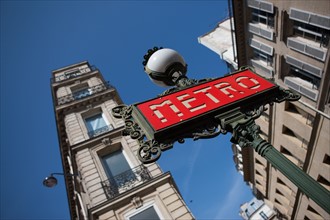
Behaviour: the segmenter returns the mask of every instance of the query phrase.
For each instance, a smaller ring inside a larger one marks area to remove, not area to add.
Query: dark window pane
[[[99,114],[95,115],[91,117],[85,119],[88,131],[94,131],[98,129],[102,128],[106,126],[106,123],[102,116],[102,114]]]
[[[103,163],[106,168],[108,176],[110,177],[114,177],[131,169],[121,150],[115,152],[105,156],[101,159],[103,159]]]
[[[150,207],[135,215],[131,217],[130,216],[130,220],[160,220],[160,219],[153,207],[152,205],[151,207]]]

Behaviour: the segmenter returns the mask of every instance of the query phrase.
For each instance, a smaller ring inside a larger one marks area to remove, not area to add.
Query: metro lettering
[[[254,74],[248,70],[241,71],[242,72],[225,77],[217,79],[166,95],[161,98],[156,98],[136,105],[144,116],[156,130],[162,129],[175,124],[192,118],[202,114],[207,114],[213,110],[248,97],[253,96],[261,92],[276,86],[276,85]]]
[[[192,97],[188,99],[184,100],[184,98],[189,97],[189,94],[186,94],[182,95],[177,97],[177,98],[190,112],[194,112],[198,110],[206,107],[206,104],[204,103],[200,105],[198,105],[195,107],[193,107],[190,103],[197,100],[195,97]]]
[[[260,87],[261,86],[259,82],[256,79],[247,77],[248,76],[241,76],[236,79],[237,84],[244,88],[249,89],[256,89]],[[247,83],[252,84],[248,82],[252,82],[253,85],[249,86],[245,84],[245,83]],[[242,82],[244,79],[244,83]]]
[[[232,98],[236,95],[235,94],[239,95],[239,94],[244,94],[244,92],[240,91],[236,90],[238,89],[233,88],[231,84],[227,82],[222,82],[220,83],[219,83],[215,85],[214,86],[219,89],[219,90],[225,94],[230,98]],[[238,94],[236,93],[240,93]]]

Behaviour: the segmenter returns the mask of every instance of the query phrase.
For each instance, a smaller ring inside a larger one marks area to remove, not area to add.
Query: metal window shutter
[[[273,76],[273,70],[266,67],[262,65],[261,65],[254,60],[252,58],[251,62],[252,66],[257,68],[261,70],[262,71],[261,75],[265,76],[267,78],[272,78]]]
[[[274,8],[272,3],[267,2],[263,1],[260,1],[260,6],[259,4],[260,10],[261,10],[271,13],[275,12],[274,11]]]
[[[264,1],[256,0],[248,0],[247,3],[248,7],[254,8],[257,9],[271,13],[274,13],[274,10],[273,3],[268,2]]]
[[[303,66],[303,70],[304,70],[312,74],[321,78],[322,76],[322,70],[309,64],[304,64]]]
[[[312,90],[302,85],[300,85],[292,80],[288,77],[285,77],[284,80],[284,84],[285,84],[290,88],[295,90],[305,96],[315,101],[317,100],[318,95],[318,91],[316,90]]]
[[[259,5],[260,1],[254,0],[248,0],[247,3],[248,7],[255,8],[255,9],[259,9]]]
[[[313,75],[320,77],[322,76],[322,71],[321,69],[309,64],[302,61],[294,58],[288,55],[286,57],[286,63],[287,63],[298,68],[303,70],[307,72],[312,74]]]
[[[265,37],[266,39],[273,40],[273,32],[265,29],[260,28],[260,32],[261,36]]]
[[[291,78],[285,77],[284,81],[284,85],[285,83],[288,87],[293,89],[297,91],[300,91],[300,86],[290,79]]]
[[[323,16],[316,14],[311,13],[306,11],[299,10],[294,8],[290,8],[290,19],[291,19],[304,22],[305,23],[312,24],[312,25],[327,29],[328,30],[330,30],[330,17],[328,16]]]
[[[298,10],[294,8],[290,8],[290,13],[289,18],[295,20],[301,21],[307,23],[309,22],[309,18],[310,14],[307,12],[303,12],[305,11]]]
[[[290,48],[297,50],[301,52],[304,52],[305,50],[305,45],[299,42],[294,40],[295,39],[289,38],[287,40],[287,46]]]
[[[251,38],[250,46],[256,49],[260,50],[260,43],[252,39]]]
[[[251,39],[250,46],[263,52],[267,54],[272,56],[273,54],[273,48],[267,45],[257,41],[253,39]]]
[[[252,23],[249,23],[248,27],[249,31],[250,32],[263,37],[270,40],[273,40],[273,31],[261,28],[256,25]]]
[[[330,17],[321,16],[313,14],[311,14],[310,17],[310,24],[330,30]]]
[[[272,57],[273,53],[273,48],[267,45],[263,44],[261,44],[260,50],[266,53],[267,54],[271,55]]]
[[[319,49],[312,47],[308,45],[306,45],[305,49],[306,53],[322,61],[326,60],[325,59],[325,54],[326,56],[325,52]]]
[[[260,28],[256,26],[252,25],[254,24],[249,23],[248,29],[249,27],[249,32],[259,35],[260,33]]]
[[[304,87],[305,86],[301,86],[300,88],[300,92],[304,95],[310,98],[315,101],[317,100],[317,95],[318,95],[317,91],[314,91]]]
[[[304,64],[300,61],[288,55],[286,57],[286,63],[290,64],[291,65],[299,68],[302,69],[303,65]]]

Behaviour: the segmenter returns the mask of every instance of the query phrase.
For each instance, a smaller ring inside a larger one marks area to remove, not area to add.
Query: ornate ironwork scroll
[[[160,143],[154,139],[148,140],[142,128],[135,121],[132,115],[132,106],[120,105],[112,109],[112,113],[115,118],[119,118],[125,120],[125,127],[121,134],[124,136],[129,136],[133,139],[137,140],[140,146],[138,150],[137,155],[140,161],[145,164],[151,163],[157,161],[160,157],[162,152],[172,148],[175,142],[184,143],[186,138],[192,138],[193,140],[213,138],[221,134],[225,134],[228,132],[219,125],[212,122],[201,127],[194,129],[192,132],[186,133],[175,139],[162,143]]]
[[[295,93],[288,89],[284,89],[280,87],[279,89],[280,91],[279,96],[276,97],[274,101],[274,102],[279,103],[285,101],[298,101],[301,97],[301,95],[297,93]]]

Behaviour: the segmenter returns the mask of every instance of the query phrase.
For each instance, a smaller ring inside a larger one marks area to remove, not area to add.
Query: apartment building
[[[229,9],[234,20],[233,41],[236,46],[236,52],[237,64],[238,68],[244,66],[252,66],[257,74],[274,81],[282,87],[296,91],[302,95],[301,99],[297,102],[284,102],[270,106],[256,122],[261,128],[261,136],[269,142],[279,151],[328,190],[330,190],[330,77],[330,55],[329,50],[330,26],[329,1],[315,0],[288,1],[232,0],[229,4]],[[276,211],[278,218],[295,219],[330,219],[330,215],[313,201],[304,195],[281,173],[274,168],[262,157],[253,151],[242,149],[242,162],[237,163],[243,172],[244,180],[250,183],[257,198],[262,199],[270,207]],[[218,27],[201,37],[205,40],[219,29]]]
[[[241,205],[240,210],[240,216],[245,220],[267,220],[274,219],[275,217],[275,212],[270,208],[261,200],[259,200],[255,198],[252,199],[252,200]]]
[[[84,61],[52,71],[51,87],[59,142],[70,212],[72,219],[107,219],[118,220],[127,219],[131,220],[140,219],[194,219],[182,198],[170,173],[162,171],[156,163],[144,165],[137,159],[136,152],[139,146],[137,141],[127,136],[121,136],[126,121],[113,117],[111,109],[123,103],[114,87],[105,81],[100,71],[95,67]]]

